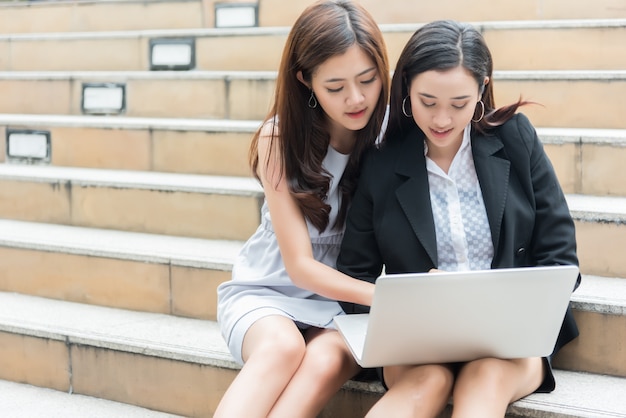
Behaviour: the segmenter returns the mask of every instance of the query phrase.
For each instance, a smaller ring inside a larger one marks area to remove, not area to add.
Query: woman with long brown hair
[[[383,37],[372,17],[357,3],[342,0],[319,2],[307,8],[296,21],[287,39],[278,73],[274,104],[265,122],[253,138],[250,155],[251,166],[265,193],[259,228],[243,247],[232,271],[232,279],[218,287],[218,321],[233,357],[244,365],[221,400],[214,417],[315,417],[336,391],[360,370],[343,341],[332,325],[333,317],[344,313],[337,300],[370,305],[374,286],[335,271],[335,263],[343,233],[346,214],[356,184],[361,154],[374,144],[381,130],[386,111],[389,85],[389,70]]]

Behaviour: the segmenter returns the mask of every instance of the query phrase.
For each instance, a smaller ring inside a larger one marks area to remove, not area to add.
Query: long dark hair
[[[369,13],[360,4],[349,1],[319,1],[308,7],[299,17],[290,31],[283,53],[278,73],[274,102],[267,119],[276,118],[278,130],[271,140],[276,142],[283,162],[281,176],[286,176],[290,191],[295,198],[305,217],[320,231],[326,230],[329,222],[330,207],[325,203],[330,183],[330,174],[323,169],[322,162],[328,150],[330,140],[325,113],[319,105],[314,109],[309,108],[310,90],[296,78],[299,71],[308,83],[317,67],[333,56],[345,53],[355,43],[374,61],[382,82],[382,89],[377,105],[367,125],[356,133],[357,139],[343,175],[339,182],[342,199],[335,227],[343,227],[348,206],[356,185],[360,159],[363,152],[373,145],[380,132],[386,109],[389,89],[389,69],[384,40],[381,31]],[[249,156],[254,175],[258,178],[259,159],[257,149],[260,130],[253,137]]]
[[[407,42],[397,62],[391,86],[390,109],[390,118],[384,141],[402,138],[411,129],[415,127],[414,119],[404,116],[402,107],[404,98],[408,95],[411,81],[418,75],[429,70],[443,71],[462,66],[474,77],[479,87],[484,105],[484,117],[481,118],[482,106],[478,103],[471,123],[474,130],[484,133],[504,123],[513,116],[519,107],[530,102],[519,100],[515,103],[496,109],[493,93],[493,63],[491,54],[481,34],[471,25],[450,20],[442,20],[429,23],[418,29]],[[489,77],[488,85],[483,85],[485,77]],[[472,121],[480,118],[479,122]]]

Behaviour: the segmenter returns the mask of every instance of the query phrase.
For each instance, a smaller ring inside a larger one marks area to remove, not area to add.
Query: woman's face
[[[312,75],[311,87],[320,105],[327,115],[331,125],[331,132],[352,131],[363,129],[367,124],[378,103],[382,87],[380,75],[373,59],[355,44],[344,53],[330,58],[318,67]]]
[[[454,155],[461,145],[463,132],[473,116],[477,103],[480,99],[478,84],[472,75],[461,66],[452,69],[443,71],[430,70],[415,76],[411,82],[409,91],[412,115],[415,122],[425,134],[430,152],[441,152],[448,151]],[[489,81],[487,77],[485,83]]]

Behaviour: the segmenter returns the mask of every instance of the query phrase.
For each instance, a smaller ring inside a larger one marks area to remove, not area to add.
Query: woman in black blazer
[[[533,127],[525,116],[516,112],[522,101],[497,109],[493,99],[491,55],[480,33],[470,26],[451,21],[438,21],[423,26],[410,39],[399,58],[392,81],[389,125],[382,144],[365,157],[358,187],[348,215],[346,231],[337,264],[340,271],[373,283],[384,267],[386,273],[424,272],[435,270],[458,270],[568,264],[578,265],[574,225],[556,176]],[[550,358],[500,359],[493,358],[452,365],[413,365],[386,367],[379,373],[388,390],[367,416],[436,416],[453,396],[453,416],[503,417],[509,403],[536,391],[550,392],[555,387]],[[553,354],[579,334],[569,309]],[[367,312],[369,307],[348,303],[341,303],[347,313]]]

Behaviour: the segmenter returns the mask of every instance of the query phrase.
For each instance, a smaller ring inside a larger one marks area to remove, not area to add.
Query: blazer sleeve
[[[506,124],[517,131],[510,137],[520,139],[527,149],[529,157],[529,170],[535,209],[535,221],[532,239],[529,248],[530,252],[529,256],[534,265],[553,265],[557,264],[572,265],[578,265],[576,250],[575,226],[564,195],[552,165],[533,127],[527,118],[522,114],[518,114],[515,120],[516,124]],[[512,159],[514,169],[521,171],[521,167],[516,167],[516,160]],[[508,137],[507,132],[502,137]],[[580,281],[579,277],[576,288]]]
[[[376,183],[372,176],[376,171],[374,166],[373,156],[371,152],[364,160],[358,185],[352,200],[346,220],[346,227],[339,255],[337,261],[337,269],[342,272],[352,277],[374,283],[382,270],[382,258],[378,246],[375,231],[373,208],[374,204],[371,191],[371,187]],[[339,302],[346,313],[368,313],[370,307],[347,302]]]

